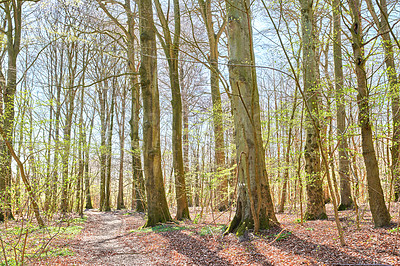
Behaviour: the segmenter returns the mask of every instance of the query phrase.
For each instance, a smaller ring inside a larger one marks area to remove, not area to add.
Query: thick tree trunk
[[[306,114],[306,122],[305,126],[306,132],[305,155],[305,169],[307,177],[306,187],[307,195],[307,206],[305,214],[305,219],[311,220],[316,219],[327,219],[323,196],[321,172],[320,158],[318,138],[320,129],[319,124],[319,112],[318,107],[319,101],[316,74],[315,48],[314,33],[313,25],[314,21],[313,17],[314,13],[312,0],[300,0],[301,12],[303,59],[303,70],[304,90],[306,98],[306,103],[308,111]]]
[[[144,168],[146,183],[148,214],[145,226],[154,226],[158,224],[172,220],[167,204],[162,174],[161,161],[160,136],[160,114],[159,97],[157,77],[157,62],[156,58],[157,54],[155,35],[155,30],[153,18],[152,0],[139,0],[139,24],[141,52],[141,63],[139,72],[141,80],[141,87],[143,98],[143,138]]]
[[[340,204],[337,210],[344,210],[353,208],[353,202],[351,194],[350,175],[350,164],[349,157],[347,153],[348,147],[348,142],[346,134],[346,118],[344,85],[342,55],[341,26],[341,9],[340,0],[333,0],[332,8],[333,10],[333,45],[334,65],[335,79],[336,105],[337,109],[336,111],[338,134],[339,148],[338,146],[339,164],[340,188]]]
[[[372,133],[372,127],[370,119],[369,92],[367,86],[367,76],[365,70],[365,64],[366,60],[364,56],[363,45],[363,34],[361,22],[360,8],[360,4],[359,0],[348,0],[350,10],[352,18],[351,35],[352,33],[352,44],[354,56],[355,71],[357,78],[357,88],[358,94],[357,99],[359,110],[359,121],[361,129],[362,143],[362,150],[367,176],[369,203],[375,226],[380,227],[390,224],[390,215],[385,204],[384,196],[379,177],[379,167],[375,152]]]
[[[255,64],[253,48],[250,7],[250,0],[232,0],[226,1],[228,22],[228,39],[230,60],[229,63],[229,77],[232,90],[232,105],[236,136],[236,142],[238,169],[238,193],[237,206],[235,215],[226,232],[237,232],[237,235],[241,235],[249,228],[253,228],[256,232],[260,229],[265,229],[277,222],[274,212],[273,204],[269,188],[269,183],[265,163],[265,156],[261,134],[261,125],[259,99],[255,68],[247,67]]]

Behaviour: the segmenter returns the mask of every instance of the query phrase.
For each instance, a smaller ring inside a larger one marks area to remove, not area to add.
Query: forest
[[[400,3],[395,0],[27,0],[0,0],[0,265],[400,265],[400,13]]]

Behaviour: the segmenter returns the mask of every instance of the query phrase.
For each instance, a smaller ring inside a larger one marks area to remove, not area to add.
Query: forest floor
[[[75,255],[54,257],[35,263],[35,265],[373,265],[400,265],[400,233],[397,227],[399,215],[399,204],[392,206],[392,226],[385,228],[374,228],[369,211],[362,207],[360,229],[357,229],[354,211],[340,211],[340,219],[344,230],[346,246],[340,246],[333,216],[332,206],[328,204],[327,209],[329,219],[324,221],[307,221],[300,225],[299,215],[293,213],[277,214],[281,225],[256,235],[249,233],[243,238],[239,239],[233,234],[221,236],[234,212],[217,212],[204,214],[199,220],[200,208],[191,208],[192,221],[166,224],[151,228],[140,229],[146,220],[144,214],[125,211],[119,211],[106,213],[95,211],[88,211],[84,213],[88,218],[81,233],[64,244],[73,251]]]

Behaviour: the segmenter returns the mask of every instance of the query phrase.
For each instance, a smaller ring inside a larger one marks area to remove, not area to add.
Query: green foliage
[[[200,212],[199,214],[197,214],[193,221],[193,224],[198,224],[202,216]]]
[[[290,231],[284,231],[284,232],[276,234],[272,234],[267,237],[272,238],[276,238],[276,241],[278,241],[288,238],[291,234],[292,236],[292,232]]]
[[[67,226],[69,227],[50,226],[43,228],[38,227],[40,226],[30,226],[28,225],[23,228],[16,226],[12,228],[5,229],[5,231],[7,235],[16,236],[27,233],[29,234],[33,233],[38,234],[48,234],[52,235],[57,234],[62,234],[66,236],[67,238],[71,238],[80,233],[83,228],[83,226],[77,225]]]
[[[302,223],[301,218],[299,218],[295,220],[294,223],[301,223],[301,221]]]
[[[225,225],[209,226],[208,225],[203,227],[200,230],[199,235],[202,236],[217,234],[221,234],[226,230],[226,226]]]
[[[0,232],[5,244],[4,248],[5,252],[0,256],[1,260],[0,265],[4,265],[7,258],[7,265],[21,265],[21,262],[28,258],[35,260],[51,257],[64,256],[70,256],[75,254],[67,248],[50,245],[52,240],[56,239],[60,241],[72,238],[79,234],[83,228],[82,224],[88,219],[85,217],[82,218],[69,219],[53,226],[49,226],[42,228],[33,223],[20,224],[16,223],[13,227],[3,228]],[[26,243],[24,240],[26,237]]]
[[[71,250],[67,248],[58,248],[56,249],[51,249],[45,252],[40,255],[41,258],[55,257],[60,256],[64,257],[65,256],[73,256],[75,253]]]
[[[274,236],[277,237],[277,241],[279,241],[285,239],[291,235],[292,235],[292,232],[290,231],[286,231],[284,232],[278,236],[279,235]]]
[[[390,229],[387,231],[390,233],[399,233],[400,232],[400,228],[398,227]]]
[[[161,232],[176,231],[183,230],[187,230],[188,228],[184,226],[179,226],[167,225],[164,224],[160,225],[152,227],[148,227],[132,230],[131,229],[131,233],[138,233]]]

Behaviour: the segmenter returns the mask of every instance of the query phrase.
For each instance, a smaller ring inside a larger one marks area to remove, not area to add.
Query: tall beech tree
[[[216,33],[215,31],[212,10],[212,0],[197,0],[200,6],[200,10],[205,26],[207,32],[209,49],[210,79],[212,102],[213,107],[212,110],[214,127],[215,161],[215,167],[217,171],[225,167],[225,147],[223,123],[223,117],[221,97],[219,82],[220,82],[220,74],[218,65],[219,57],[218,45],[219,40],[225,29],[226,19]],[[228,181],[227,176],[222,175],[222,180],[219,180],[220,184],[217,192],[218,194],[218,209],[221,211],[225,210],[228,206]]]
[[[353,58],[353,62],[357,79],[357,102],[359,110],[359,115],[358,117],[361,130],[362,144],[362,152],[366,169],[366,174],[368,186],[368,198],[373,220],[376,227],[388,226],[390,222],[390,215],[386,206],[380,179],[378,162],[376,157],[372,132],[372,125],[370,119],[370,102],[369,104],[370,90],[367,84],[367,76],[365,66],[366,60],[364,52],[363,30],[361,20],[361,11],[360,13],[361,4],[359,0],[348,0],[349,8],[352,20],[352,24],[350,28],[352,38]]]
[[[156,38],[153,16],[152,0],[139,0],[139,20],[140,42],[140,50],[141,64],[139,69],[141,90],[143,99],[143,143],[144,167],[148,214],[145,226],[154,226],[158,224],[172,220],[167,203],[163,180],[161,164],[160,131],[160,113],[159,96],[157,74],[157,61]]]
[[[332,6],[333,20],[333,48],[334,66],[335,80],[336,102],[336,113],[338,133],[339,147],[338,151],[339,159],[340,192],[340,204],[338,208],[340,210],[348,209],[353,207],[353,201],[351,196],[350,173],[350,165],[349,156],[347,152],[348,148],[348,142],[346,134],[346,117],[344,84],[343,71],[343,67],[341,31],[341,6],[339,0],[333,0]]]
[[[307,206],[305,214],[305,219],[311,220],[318,219],[327,219],[323,196],[320,157],[318,136],[320,135],[319,116],[319,110],[318,106],[320,102],[319,100],[318,93],[315,53],[314,24],[314,9],[313,5],[314,1],[310,0],[299,0],[301,9],[302,46],[303,52],[303,65],[302,67],[303,73],[304,93],[306,97],[306,104],[309,111],[306,114],[306,121],[305,125],[306,135],[306,141],[304,149],[306,179],[307,202]]]
[[[396,68],[393,43],[391,36],[391,32],[389,22],[389,15],[386,0],[377,1],[380,12],[380,20],[377,14],[371,0],[366,0],[368,7],[382,40],[382,44],[385,56],[386,74],[388,78],[391,100],[391,101],[393,132],[391,152],[392,160],[392,178],[394,182],[394,196],[395,201],[399,201],[400,197],[400,165],[399,163],[400,135],[400,84]]]
[[[190,219],[186,189],[185,175],[183,159],[182,140],[182,102],[179,75],[179,46],[181,30],[180,13],[179,0],[173,0],[174,20],[174,28],[173,37],[169,28],[168,21],[163,11],[159,0],[155,0],[155,3],[158,15],[162,28],[164,36],[158,35],[165,54],[167,58],[171,91],[172,95],[172,136],[173,168],[175,180],[175,188],[177,207],[176,219]]]
[[[131,115],[130,124],[131,130],[130,134],[131,140],[132,164],[133,169],[132,188],[132,209],[135,208],[139,212],[143,212],[145,209],[145,192],[142,167],[141,158],[141,152],[139,142],[139,126],[140,118],[139,116],[141,108],[140,99],[140,88],[137,74],[133,74],[137,71],[136,67],[135,52],[135,42],[136,38],[135,33],[135,27],[136,23],[133,11],[130,4],[130,0],[125,0],[125,8],[127,16],[128,27],[127,36],[127,49],[129,70],[133,73],[130,76],[131,96]]]
[[[252,35],[250,0],[230,0],[226,2],[228,27],[229,64],[229,78],[232,91],[232,105],[236,137],[238,187],[237,196],[237,206],[235,215],[226,232],[235,232],[239,235],[243,234],[248,228],[254,228],[255,233],[260,229],[265,229],[277,222],[270,192],[268,178],[266,170],[264,149],[262,143],[260,110],[259,99],[255,67],[250,67],[255,64]]]
[[[5,13],[6,21],[6,29],[2,29],[7,38],[6,43],[6,50],[8,59],[7,74],[3,98],[3,112],[1,121],[4,133],[11,145],[14,128],[14,118],[15,114],[14,105],[17,86],[17,58],[20,51],[21,43],[22,15],[22,6],[25,1],[20,0],[6,1],[2,2]],[[0,196],[2,204],[0,206],[0,222],[7,218],[12,219],[13,217],[11,210],[11,197],[10,193],[12,172],[11,167],[12,156],[6,144],[4,138],[1,142],[0,151]]]

